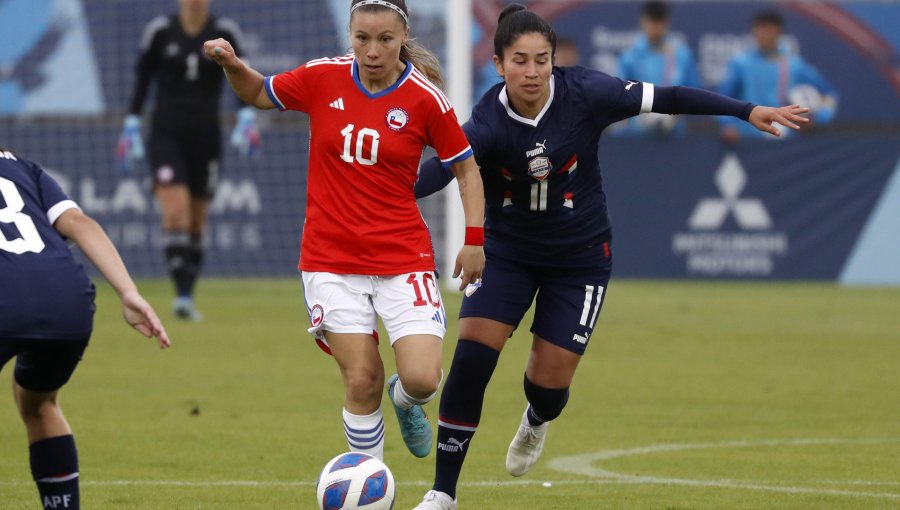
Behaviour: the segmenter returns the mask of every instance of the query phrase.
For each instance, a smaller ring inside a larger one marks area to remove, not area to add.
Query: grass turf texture
[[[756,284],[617,281],[610,290],[595,335],[576,376],[570,405],[551,427],[544,456],[534,470],[514,484],[504,469],[505,452],[525,405],[520,383],[530,344],[528,317],[506,348],[487,394],[483,419],[466,464],[459,493],[461,509],[849,509],[900,508],[900,289],[858,289],[816,284]],[[315,508],[314,483],[323,463],[346,448],[340,424],[342,393],[337,366],[310,340],[299,284],[296,280],[203,280],[197,301],[206,319],[197,325],[175,322],[169,314],[170,285],[162,281],[146,281],[140,286],[166,322],[175,346],[162,353],[125,326],[110,288],[101,282],[94,336],[83,362],[59,399],[75,432],[80,452],[83,507],[93,509],[246,509]],[[0,508],[40,509],[28,469],[24,433],[7,390],[0,403]],[[396,510],[412,508],[430,486],[435,453],[419,461],[405,451],[388,401],[384,401],[387,430],[386,460],[399,483]],[[602,460],[566,463],[565,457],[617,450]],[[444,355],[447,368],[455,345],[456,321],[452,320]],[[448,316],[455,317],[460,297],[446,294]],[[389,375],[394,359],[384,340],[381,347]],[[553,469],[551,465],[591,471],[584,475]],[[434,425],[437,401],[427,407]],[[8,382],[12,363],[1,372]]]

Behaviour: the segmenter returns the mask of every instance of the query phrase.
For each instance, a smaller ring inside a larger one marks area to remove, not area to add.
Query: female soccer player
[[[56,182],[35,163],[19,159],[11,152],[0,150],[0,236],[0,370],[13,356],[17,357],[13,385],[14,399],[27,430],[31,469],[44,508],[79,509],[78,459],[72,432],[57,402],[57,392],[69,379],[87,346],[93,325],[95,289],[67,246],[65,238],[73,240],[115,289],[121,301],[126,322],[147,337],[156,337],[161,348],[170,346],[166,332],[150,305],[140,296],[117,251],[99,225],[79,210],[77,205],[67,197]]]
[[[580,67],[553,68],[556,35],[548,23],[519,4],[504,8],[494,40],[496,69],[505,81],[489,90],[474,108],[472,118],[464,127],[484,180],[487,208],[485,252],[488,260],[481,288],[464,299],[460,314],[460,337],[440,402],[435,484],[417,510],[455,510],[457,480],[481,415],[484,394],[503,346],[537,296],[532,347],[524,378],[524,390],[528,405],[507,453],[506,468],[514,476],[525,475],[541,454],[549,422],[559,416],[569,397],[569,387],[592,332],[609,282],[611,266],[610,229],[597,154],[600,134],[610,124],[645,112],[732,115],[748,121],[759,129],[778,135],[772,121],[797,129],[805,109],[794,106],[775,109],[739,102],[704,90],[681,87],[655,87],[649,83],[626,81]],[[421,171],[416,195],[424,196],[442,187],[451,179],[429,160]]]
[[[395,406],[405,444],[415,456],[424,457],[431,449],[432,432],[421,406],[434,397],[441,381],[441,353],[446,318],[438,289],[432,244],[412,193],[424,144],[434,146],[444,167],[450,167],[459,182],[467,229],[466,241],[456,260],[456,274],[462,270],[464,286],[480,277],[484,266],[483,239],[483,188],[469,145],[448,100],[434,83],[441,80],[436,58],[409,40],[409,14],[403,0],[353,0],[349,28],[353,53],[342,57],[313,60],[289,72],[265,78],[238,59],[228,42],[220,39],[206,43],[207,54],[222,66],[238,97],[255,107],[308,112],[311,125],[307,208],[299,263],[313,332],[322,347],[330,349],[340,369],[345,389],[343,420],[349,448],[383,458],[384,428],[380,407],[384,370],[374,337],[380,315],[395,351],[398,373],[389,380],[388,394]]]
[[[177,318],[194,321],[202,319],[193,302],[193,291],[201,270],[204,254],[202,239],[206,224],[208,205],[217,184],[221,147],[219,109],[223,80],[218,67],[203,56],[203,41],[224,37],[240,55],[241,32],[233,21],[211,15],[209,7],[211,0],[179,0],[180,10],[177,14],[157,17],[148,24],[143,35],[134,90],[117,151],[124,171],[144,156],[141,138],[141,112],[151,81],[157,81],[156,100],[149,143],[149,161],[153,174],[155,195],[161,207],[165,258],[176,289],[176,297],[171,306]],[[231,143],[246,153],[259,142],[254,110],[246,106],[238,112],[238,122],[231,136]]]

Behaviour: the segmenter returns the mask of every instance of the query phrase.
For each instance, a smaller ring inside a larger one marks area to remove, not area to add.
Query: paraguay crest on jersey
[[[536,148],[526,152],[526,157],[530,158],[528,164],[528,175],[539,181],[544,181],[552,169],[552,164],[549,158],[543,155],[546,150],[546,140],[543,142],[535,142]]]

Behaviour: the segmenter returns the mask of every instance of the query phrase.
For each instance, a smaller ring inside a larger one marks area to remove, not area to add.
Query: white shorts
[[[377,317],[381,318],[392,344],[398,339],[410,335],[425,334],[437,336],[442,339],[446,332],[446,316],[439,290],[437,279],[434,272],[419,272],[390,276],[345,275],[322,272],[302,272],[303,287],[311,326],[308,330],[326,352],[330,352],[323,332],[342,333],[357,333],[377,335]]]

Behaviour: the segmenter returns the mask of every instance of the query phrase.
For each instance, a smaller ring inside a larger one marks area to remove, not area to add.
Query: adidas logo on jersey
[[[331,103],[330,102],[330,107],[340,110],[345,110],[344,105],[343,98],[338,98],[338,99]]]

